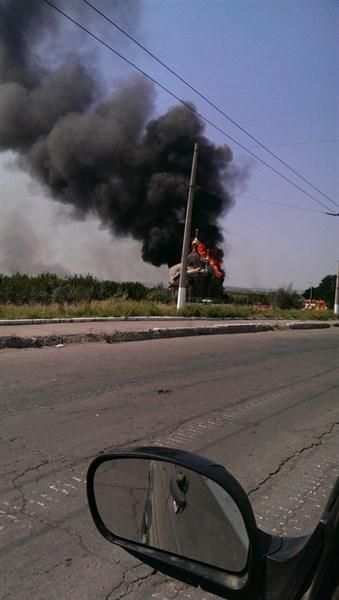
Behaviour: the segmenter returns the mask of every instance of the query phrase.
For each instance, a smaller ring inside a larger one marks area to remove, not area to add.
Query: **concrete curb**
[[[248,318],[244,317],[197,317],[193,316],[189,317],[183,316],[127,316],[125,317],[73,317],[47,318],[25,319],[0,319],[0,326],[44,325],[53,324],[83,323],[132,322],[151,322],[155,321],[170,322],[194,321],[213,322],[217,319],[219,321],[234,322],[239,321],[263,321],[266,317],[252,317]],[[339,320],[336,322],[330,321],[326,322],[312,321],[301,321],[291,322],[291,324],[318,324],[322,326],[323,323],[330,323],[334,326],[339,327]],[[268,321],[284,322],[287,320],[281,319],[267,318]]]
[[[276,324],[262,323],[231,323],[223,325],[218,325],[195,327],[157,328],[150,328],[137,331],[115,331],[111,333],[104,332],[38,336],[32,337],[9,335],[11,336],[0,336],[0,349],[9,348],[40,348],[48,346],[53,346],[69,344],[76,344],[92,342],[99,342],[114,343],[183,337],[223,334],[252,333],[272,331],[295,330],[327,329],[333,326],[339,328],[339,323],[317,322],[291,322],[283,324],[277,322]]]
[[[137,331],[117,331],[108,334],[104,332],[81,334],[52,335],[31,337],[11,336],[4,336],[0,337],[0,349],[9,348],[28,348],[33,347],[40,348],[46,346],[52,346],[90,342],[102,342],[113,343],[170,338],[222,334],[251,333],[271,331],[275,329],[273,325],[260,323],[250,324],[238,324],[216,325],[208,327],[197,327],[193,328],[189,327],[175,328],[156,328]]]
[[[309,322],[288,322],[290,323],[286,323],[285,327],[288,329],[297,330],[318,329],[325,329],[329,328],[333,325],[332,324],[328,322],[313,322],[315,323]]]
[[[31,325],[57,324],[78,323],[84,323],[101,322],[105,323],[110,322],[143,322],[162,321],[166,322],[168,321],[172,322],[179,321],[206,321],[215,322],[215,317],[195,317],[173,316],[128,316],[126,317],[89,317],[59,318],[16,319],[12,320],[8,319],[0,319],[0,326]],[[220,318],[217,320],[222,320],[229,321],[231,318]],[[246,319],[238,317],[240,318],[232,318],[231,320],[244,320]],[[252,317],[250,320],[254,320]]]

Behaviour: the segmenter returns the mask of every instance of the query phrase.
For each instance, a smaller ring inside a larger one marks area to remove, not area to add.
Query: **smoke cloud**
[[[232,205],[232,188],[241,174],[234,166],[230,147],[213,145],[205,136],[203,123],[188,107],[176,106],[160,117],[153,120],[155,93],[153,85],[139,76],[124,82],[107,97],[103,97],[99,75],[82,64],[81,55],[54,68],[37,52],[42,44],[60,33],[63,23],[48,6],[34,0],[0,0],[0,151],[12,150],[17,154],[19,165],[38,181],[52,198],[71,207],[74,219],[95,216],[115,236],[132,237],[141,243],[143,260],[158,266],[178,262],[180,255],[189,178],[194,142],[199,142],[198,174],[192,226],[199,228],[203,240],[210,248],[224,241],[219,219]],[[118,10],[123,6],[126,14],[127,3],[117,3]]]
[[[0,268],[2,272],[16,273],[17,272],[25,273],[29,268],[29,273],[33,275],[49,271],[63,276],[70,274],[60,263],[44,262],[44,257],[45,251],[40,252],[44,246],[44,239],[43,232],[40,232],[39,237],[27,218],[22,214],[18,214],[13,212],[0,221],[0,233],[2,249],[0,259]]]

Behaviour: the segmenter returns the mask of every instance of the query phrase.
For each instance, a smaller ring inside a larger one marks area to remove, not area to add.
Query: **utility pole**
[[[336,282],[335,294],[334,305],[334,313],[337,317],[339,314],[339,261],[338,259],[338,264]]]
[[[177,303],[177,310],[180,310],[185,304],[186,299],[187,277],[187,268],[188,254],[190,239],[191,229],[192,213],[196,178],[198,151],[198,143],[195,143],[192,164],[188,196],[184,234],[182,250],[181,267]]]

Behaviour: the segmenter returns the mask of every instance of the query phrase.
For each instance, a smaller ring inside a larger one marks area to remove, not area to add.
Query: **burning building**
[[[222,250],[216,247],[209,249],[199,238],[199,231],[197,228],[195,232],[195,237],[192,242],[192,249],[188,257],[187,273],[188,291],[188,296],[190,300],[205,298],[213,298],[220,297],[222,293],[222,287],[225,275],[223,268],[223,254]],[[170,268],[169,273],[169,287],[175,291],[179,285],[181,262]]]

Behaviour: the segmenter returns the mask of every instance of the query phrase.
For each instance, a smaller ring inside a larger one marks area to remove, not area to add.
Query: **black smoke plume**
[[[187,194],[194,142],[199,142],[198,175],[192,226],[199,229],[202,240],[211,247],[224,241],[219,219],[232,206],[231,189],[238,176],[228,146],[215,146],[204,135],[204,126],[199,117],[183,105],[176,106],[159,118],[151,120],[154,106],[154,88],[146,79],[136,78],[124,83],[112,94],[104,99],[93,70],[89,71],[78,57],[53,68],[38,55],[39,44],[62,32],[63,20],[40,0],[0,0],[0,151],[11,150],[18,154],[19,164],[44,186],[55,200],[73,206],[75,219],[91,214],[97,215],[104,226],[117,236],[130,236],[141,242],[143,259],[155,265],[176,263],[180,257]]]

